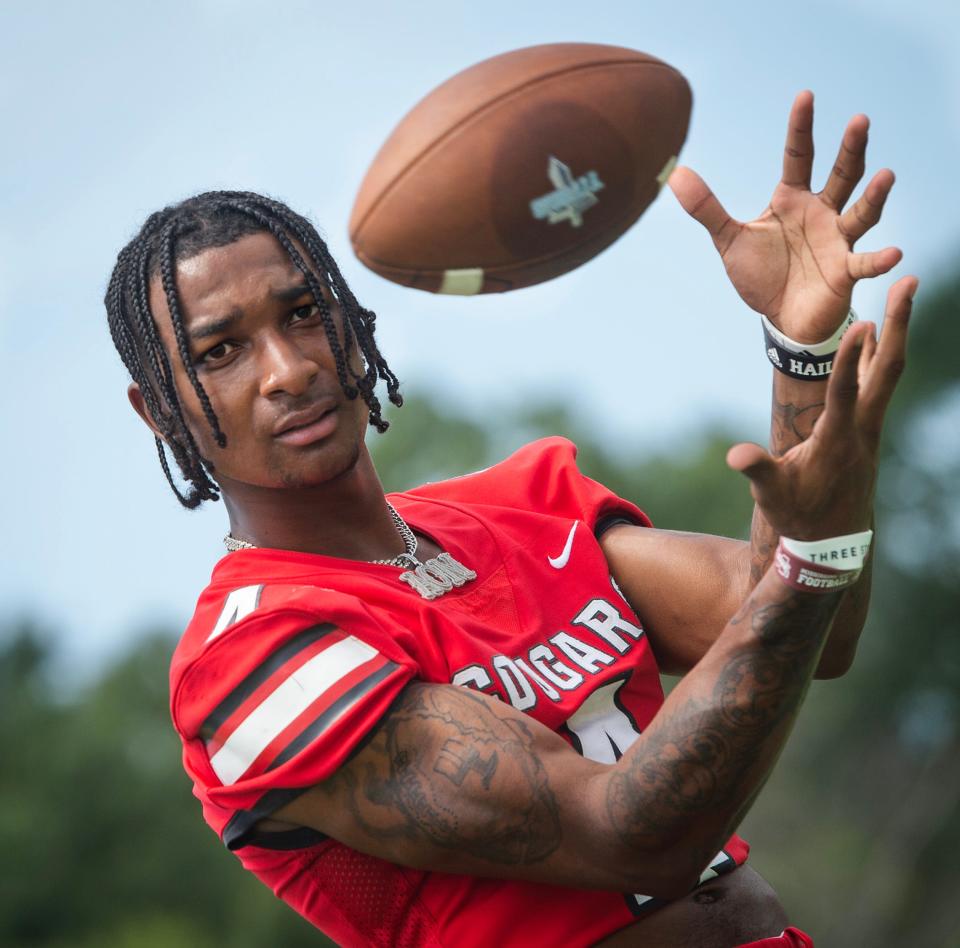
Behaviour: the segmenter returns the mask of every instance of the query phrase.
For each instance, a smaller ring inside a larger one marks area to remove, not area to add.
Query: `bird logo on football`
[[[689,84],[677,70],[647,53],[612,45],[560,42],[512,50],[470,66],[434,89],[407,113],[381,147],[358,192],[349,225],[351,243],[363,264],[396,284],[437,293],[467,295],[508,291],[541,283],[579,267],[611,245],[635,223],[660,192],[686,138],[692,100]]]
[[[604,184],[600,179],[596,171],[592,170],[576,179],[570,168],[564,163],[554,156],[550,156],[548,161],[547,175],[555,190],[532,200],[529,205],[534,218],[540,220],[545,219],[551,225],[568,220],[572,227],[579,228],[583,223],[583,213],[598,203],[596,192],[604,188]]]

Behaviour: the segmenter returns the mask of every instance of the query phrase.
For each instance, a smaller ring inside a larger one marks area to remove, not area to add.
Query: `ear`
[[[160,428],[154,419],[147,407],[145,399],[140,387],[136,382],[131,382],[127,391],[129,401],[134,410],[155,435],[165,441],[166,439]]]

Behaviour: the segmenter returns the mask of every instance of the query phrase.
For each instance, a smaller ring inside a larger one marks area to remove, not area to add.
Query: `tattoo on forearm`
[[[754,509],[751,527],[750,562],[751,587],[755,587],[769,568],[778,540],[777,534],[768,523],[758,507]]]
[[[825,402],[818,401],[802,404],[779,401],[775,391],[772,402],[770,450],[773,455],[779,457],[808,438],[818,417],[822,412]],[[778,541],[778,536],[757,508],[754,514],[751,530],[751,582],[755,587],[769,567]]]
[[[815,422],[826,404],[822,401],[801,405],[780,402],[775,395],[773,399],[771,422],[771,450],[774,455],[779,456],[808,438]]]
[[[758,782],[757,766],[768,767],[776,753],[766,742],[791,722],[805,693],[826,626],[837,607],[839,594],[815,597],[790,592],[775,601],[753,595],[732,623],[749,625],[763,647],[736,653],[719,672],[711,698],[689,700],[651,732],[624,769],[610,780],[607,796],[607,814],[613,826],[630,844],[639,847],[654,844],[671,827],[679,827],[707,807],[718,808],[753,797],[750,787]],[[744,809],[741,805],[732,811],[731,828]]]
[[[438,689],[414,685],[407,687],[366,750],[362,768],[355,764],[342,767],[327,786],[347,805],[358,825],[373,837],[401,837],[463,852],[494,863],[517,865],[541,861],[559,846],[561,833],[558,808],[544,768],[533,747],[533,738],[525,723],[508,716],[498,717],[496,706],[461,688]],[[524,803],[505,807],[496,783],[511,786],[511,797]],[[423,746],[424,734],[435,735],[435,746]]]

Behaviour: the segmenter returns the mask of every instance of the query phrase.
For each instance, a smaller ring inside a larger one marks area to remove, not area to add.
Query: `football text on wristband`
[[[844,589],[856,582],[859,577],[870,548],[873,532],[869,531],[816,541],[799,541],[781,537],[775,556],[774,562],[777,572],[786,584],[798,590],[816,593],[827,593]]]
[[[761,319],[767,356],[776,369],[793,378],[814,381],[826,379],[832,371],[833,361],[843,336],[857,318],[852,308],[835,333],[828,339],[820,343],[812,344],[802,344],[790,338],[777,329],[767,317],[761,314]]]

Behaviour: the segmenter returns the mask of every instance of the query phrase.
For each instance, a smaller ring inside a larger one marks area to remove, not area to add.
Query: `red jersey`
[[[469,686],[508,702],[564,736],[577,751],[595,760],[614,763],[653,718],[663,701],[657,667],[639,619],[616,587],[594,532],[613,518],[650,525],[642,511],[577,471],[574,445],[560,437],[534,442],[488,470],[389,496],[403,519],[477,574],[477,578],[430,601],[399,580],[401,568],[264,548],[243,550],[221,559],[174,656],[171,670],[172,714],[184,748],[184,762],[207,821],[243,863],[290,905],[341,945],[592,945],[659,904],[645,896],[410,870],[358,852],[309,829],[267,834],[255,824],[334,772],[363,742],[404,686],[412,680]],[[745,861],[748,846],[735,836],[704,873],[704,881]]]

